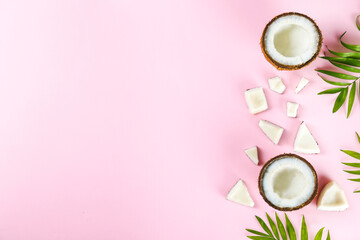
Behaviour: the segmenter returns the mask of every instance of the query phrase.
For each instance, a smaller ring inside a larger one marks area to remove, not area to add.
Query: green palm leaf
[[[326,240],[331,240],[330,237],[330,232],[329,230],[327,236]]]
[[[289,239],[292,240],[296,240],[296,234],[294,228],[292,224],[288,218],[286,213],[285,212],[286,226],[287,232],[289,236]]]
[[[341,91],[342,91],[343,88],[330,88],[332,89],[328,89],[318,93],[318,95],[328,94],[332,94],[337,93]]]
[[[360,45],[356,45],[348,44],[342,41],[343,36],[347,33],[345,31],[340,37],[339,39],[341,44],[346,48],[353,51],[360,52]]]
[[[356,131],[357,138],[359,143],[360,143],[360,137],[358,133]]]
[[[346,99],[348,92],[348,87],[347,87],[343,89],[342,90],[335,101],[333,109],[333,113],[337,112],[339,109],[344,103]]]
[[[347,71],[356,73],[360,73],[360,69],[353,67],[352,67],[345,65],[341,64],[331,61],[329,61],[331,64],[337,67]]]
[[[337,52],[333,51],[328,48],[327,49],[328,51],[334,55],[341,57],[346,57],[351,58],[360,59],[360,53],[356,52]]]
[[[348,170],[344,170],[344,172],[346,172],[350,174],[359,175],[360,175],[360,170],[351,170],[353,171]]]
[[[360,153],[350,150],[340,150],[343,152],[352,157],[360,160]]]
[[[332,71],[324,70],[315,70],[315,71],[331,76],[342,79],[349,80],[357,80],[358,78],[358,77],[346,74],[336,72]]]
[[[355,80],[352,84],[352,88],[351,86],[348,102],[348,106],[347,117],[348,118],[350,114],[354,103],[356,91],[356,84]]]
[[[360,182],[360,178],[356,178],[358,179],[348,179],[348,180],[356,182]]]
[[[359,31],[360,31],[359,19],[360,15],[359,14],[356,18],[356,25]]]
[[[345,82],[336,82],[327,80],[319,75],[324,81],[332,85],[339,86],[347,86],[351,85],[351,83]]]
[[[360,67],[360,61],[355,59],[350,58],[338,57],[329,57],[323,56],[325,57],[320,57],[320,58],[324,59],[338,63],[342,63],[348,65],[358,67]]]
[[[287,240],[287,235],[283,224],[278,216],[276,212],[275,211],[276,220],[280,234],[283,240]]]
[[[256,235],[263,236],[269,236],[266,234],[255,230],[247,229],[245,230]]]
[[[255,240],[272,240],[275,238],[264,236],[246,236],[249,238]]]
[[[268,214],[267,212],[266,214],[267,218],[273,233],[274,233],[275,237],[275,238],[279,240],[280,238],[279,239],[279,234],[276,226],[274,222]]]
[[[302,220],[301,233],[301,240],[308,240],[308,233],[307,226],[305,221],[305,217],[303,216]]]
[[[321,228],[316,235],[314,239],[315,240],[321,240],[324,228]]]
[[[341,163],[348,166],[360,168],[360,163],[348,163],[343,162]]]
[[[265,232],[268,233],[269,236],[273,237],[273,234],[272,233],[266,224],[260,217],[256,216],[256,218]]]

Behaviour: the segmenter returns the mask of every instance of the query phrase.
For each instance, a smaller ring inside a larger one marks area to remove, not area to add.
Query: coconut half
[[[322,35],[320,29],[312,19],[304,14],[293,12],[288,12],[277,16],[270,21],[266,26],[261,37],[261,49],[266,59],[279,70],[297,70],[307,65],[317,57],[321,49],[322,41]]]
[[[282,154],[273,158],[265,164],[260,173],[258,181],[259,189],[260,193],[266,202],[272,207],[281,211],[290,211],[299,209],[310,203],[316,197],[318,186],[318,180],[316,172],[311,164],[303,158],[294,154]]]

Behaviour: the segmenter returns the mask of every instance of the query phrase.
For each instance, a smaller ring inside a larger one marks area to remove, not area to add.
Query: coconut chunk
[[[259,126],[265,134],[273,143],[278,144],[278,143],[280,140],[284,130],[283,128],[268,121],[264,120],[260,120],[259,122]]]
[[[310,203],[317,193],[317,176],[315,171],[309,162],[297,155],[293,154],[282,154],[273,158],[265,164],[260,173],[259,178],[259,187],[260,193],[268,204],[276,209],[283,211],[289,211],[298,209]]]
[[[230,191],[227,196],[227,199],[234,202],[247,206],[252,207],[254,206],[254,202],[250,195],[246,186],[242,180],[240,179]]]
[[[342,211],[346,210],[349,206],[344,192],[341,188],[335,181],[331,181],[324,187],[319,196],[317,204],[317,208],[320,210],[325,211]]]
[[[251,89],[245,91],[245,96],[246,102],[248,106],[249,110],[251,114],[255,114],[266,110],[268,109],[267,101],[264,93],[263,88],[259,87]]]
[[[297,113],[299,105],[298,103],[291,102],[287,102],[287,116],[290,117],[294,118],[297,117]]]
[[[258,157],[258,150],[257,146],[255,146],[251,148],[245,150],[246,155],[250,158],[249,159],[257,165],[258,165],[259,162]]]
[[[308,81],[307,79],[303,77],[298,84],[295,90],[295,93],[297,94],[309,83],[309,79]]]
[[[286,87],[282,81],[280,77],[273,77],[268,80],[270,89],[274,91],[275,92],[282,94],[285,91]]]
[[[320,153],[320,149],[317,142],[316,141],[307,127],[304,121],[302,123],[299,128],[295,139],[294,146],[294,151],[301,153],[312,154],[316,153]]]

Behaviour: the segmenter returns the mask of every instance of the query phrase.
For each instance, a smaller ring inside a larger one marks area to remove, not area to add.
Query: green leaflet
[[[351,58],[360,59],[360,53],[356,52],[337,52],[333,51],[328,48],[327,48],[329,52],[333,54],[334,55],[341,57],[346,57]]]
[[[321,228],[316,235],[314,239],[315,240],[321,240],[324,228]]]
[[[337,67],[347,71],[356,73],[360,73],[360,69],[353,67],[352,67],[345,65],[341,64],[331,61],[329,61],[331,64]]]
[[[308,240],[308,233],[307,226],[305,221],[305,217],[303,216],[302,220],[301,233],[301,240]]]
[[[360,52],[360,45],[356,45],[348,44],[342,41],[343,36],[347,33],[345,31],[340,37],[339,39],[341,44],[346,48],[353,51]]]
[[[330,88],[332,89],[328,89],[318,93],[318,95],[328,94],[332,94],[337,93],[341,91],[342,91],[343,88]]]
[[[274,222],[268,214],[267,212],[266,214],[267,218],[273,233],[274,233],[275,237],[275,238],[279,240],[280,238],[279,239],[279,234],[276,226]]]
[[[360,143],[360,137],[358,133],[356,131],[357,138],[359,143]]]
[[[289,236],[289,239],[292,240],[296,240],[296,234],[294,228],[292,224],[288,218],[286,213],[285,212],[286,226],[287,232]]]
[[[255,230],[247,229],[245,230],[256,235],[263,236],[269,236],[266,234]]]
[[[348,118],[350,114],[354,103],[356,91],[356,83],[355,80],[352,84],[352,87],[351,87],[349,96],[348,101],[348,105],[347,118]]]
[[[260,217],[256,216],[257,219],[261,226],[264,230],[267,234],[268,233],[269,236],[273,237],[272,233],[266,224]]]
[[[348,180],[356,182],[360,182],[360,178],[356,178],[358,179],[348,179]]]
[[[360,15],[359,14],[356,18],[356,25],[359,31],[360,31],[359,19]]]
[[[346,99],[348,92],[348,87],[347,87],[343,89],[342,90],[335,101],[333,109],[333,113],[337,112],[339,109],[344,103]]]
[[[278,216],[276,212],[275,211],[276,220],[280,234],[283,240],[287,240],[287,235],[283,224]]]
[[[327,80],[319,75],[324,81],[332,85],[339,86],[347,86],[351,85],[351,83],[345,82],[336,82]]]
[[[360,170],[351,170],[353,171],[348,170],[344,170],[344,172],[346,172],[350,174],[359,175],[360,175]]]
[[[264,236],[246,236],[249,238],[255,240],[272,240],[275,238]]]
[[[360,193],[360,190],[356,190],[358,191],[354,191],[353,193]]]
[[[336,57],[319,57],[323,59],[324,59],[338,63],[342,63],[348,65],[358,67],[360,67],[360,61],[355,59],[350,58]]]
[[[350,150],[340,150],[343,152],[347,154],[352,157],[360,160],[360,153]]]
[[[357,80],[358,78],[358,77],[346,74],[336,72],[332,71],[324,70],[315,70],[315,71],[331,76],[342,79],[349,80]]]
[[[343,162],[341,163],[348,166],[360,168],[360,163],[348,163]]]
[[[329,230],[327,236],[326,240],[331,240],[330,237],[330,232]]]

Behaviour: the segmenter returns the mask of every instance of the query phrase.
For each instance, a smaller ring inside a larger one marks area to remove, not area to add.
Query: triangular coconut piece
[[[294,151],[301,153],[312,154],[316,153],[320,153],[320,149],[317,142],[316,141],[310,132],[305,123],[306,122],[302,122],[297,133],[294,144]]]
[[[257,146],[255,146],[251,148],[245,150],[245,152],[251,161],[254,162],[257,166],[259,162],[258,157],[258,150]]]
[[[240,179],[230,191],[227,196],[227,199],[234,202],[247,206],[252,207],[254,206],[254,202],[249,193],[246,186],[245,186],[244,182]]]
[[[309,83],[309,79],[308,81],[307,79],[303,77],[298,84],[298,85],[295,90],[295,93],[297,94]]]
[[[327,211],[342,211],[346,210],[349,206],[344,192],[340,187],[335,181],[332,181],[326,185],[321,192],[319,196],[317,204],[317,208],[320,210]]]
[[[278,144],[278,141],[279,143],[281,137],[284,130],[283,128],[279,126],[265,120],[260,120],[259,122],[259,126],[266,135],[273,143]]]

